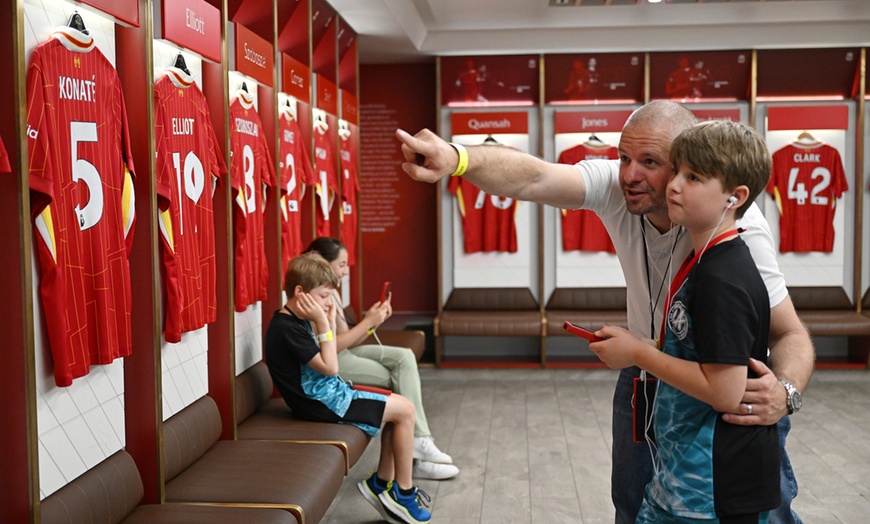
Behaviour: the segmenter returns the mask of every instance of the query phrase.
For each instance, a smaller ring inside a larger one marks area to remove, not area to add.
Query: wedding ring
[[[747,415],[751,415],[752,413],[752,404],[750,403],[748,403],[746,404],[747,408]]]

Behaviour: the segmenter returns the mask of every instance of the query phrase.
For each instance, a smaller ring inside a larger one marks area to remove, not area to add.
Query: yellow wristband
[[[367,334],[371,335],[375,333],[375,329],[373,328],[371,328],[367,330]]]
[[[457,152],[459,156],[458,164],[455,170],[450,176],[462,176],[466,171],[468,167],[468,154],[467,150],[463,145],[455,143],[450,142],[449,145],[453,147]]]
[[[318,341],[321,342],[331,341],[334,340],[333,330],[330,330],[322,334],[318,334],[317,337]]]

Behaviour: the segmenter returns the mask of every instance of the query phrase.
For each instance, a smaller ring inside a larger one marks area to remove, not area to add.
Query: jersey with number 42
[[[130,355],[132,349],[130,272],[128,258],[135,216],[132,182],[133,170],[125,105],[119,79],[113,66],[95,46],[93,38],[70,28],[62,28],[33,51],[27,79],[27,132],[31,205],[36,232],[35,236],[40,268],[40,293],[57,386],[70,386],[73,379],[88,374],[90,364],[107,364],[116,358]]]
[[[833,222],[837,201],[848,188],[841,157],[837,149],[826,144],[805,148],[790,143],[773,154],[773,170],[766,191],[776,199],[780,214],[780,252],[829,252],[833,251],[834,235]]]

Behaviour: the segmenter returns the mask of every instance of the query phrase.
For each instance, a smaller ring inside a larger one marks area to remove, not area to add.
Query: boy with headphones
[[[780,505],[780,456],[776,426],[744,426],[725,423],[720,414],[738,409],[750,373],[750,358],[766,363],[770,317],[769,297],[757,268],[734,223],[765,188],[771,171],[771,157],[762,139],[753,129],[741,124],[722,120],[701,123],[682,132],[673,143],[670,156],[675,172],[667,187],[669,218],[688,232],[693,249],[670,283],[660,340],[644,340],[621,328],[606,325],[595,334],[607,339],[589,346],[611,369],[636,365],[659,378],[654,408],[655,456],[653,479],[647,486],[637,522],[717,522],[723,524],[767,523],[769,511]]]

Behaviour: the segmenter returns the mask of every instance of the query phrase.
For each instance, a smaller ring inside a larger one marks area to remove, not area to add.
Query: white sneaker
[[[434,439],[430,436],[425,437],[414,437],[414,444],[413,459],[443,464],[453,464],[452,457],[438,449],[434,442]]]
[[[416,479],[443,480],[452,478],[459,474],[459,470],[455,465],[435,463],[429,461],[415,460],[413,468],[413,477]]]

